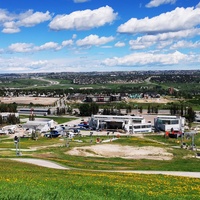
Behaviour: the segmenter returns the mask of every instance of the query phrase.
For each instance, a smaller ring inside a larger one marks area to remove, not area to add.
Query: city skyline
[[[17,3],[13,0],[7,0],[0,3],[0,33],[1,37],[0,50],[0,67],[1,73],[61,72],[121,71],[160,70],[187,70],[200,69],[200,0],[195,0],[191,1],[187,0],[126,0],[122,1],[112,0],[42,0],[18,0]]]

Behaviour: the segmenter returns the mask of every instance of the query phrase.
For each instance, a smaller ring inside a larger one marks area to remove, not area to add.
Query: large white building
[[[154,118],[154,122],[155,130],[160,131],[158,130],[163,131],[171,131],[172,129],[184,133],[185,118],[180,116],[171,116],[161,115]]]
[[[148,132],[152,132],[152,127],[150,122],[146,123],[144,117],[140,116],[131,116],[127,115],[125,116],[107,115],[92,115],[90,119],[89,120],[89,126],[94,129],[99,130],[123,130],[129,133]]]

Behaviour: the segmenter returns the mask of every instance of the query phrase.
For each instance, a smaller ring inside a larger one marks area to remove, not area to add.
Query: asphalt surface
[[[99,170],[97,171],[103,172],[128,173],[146,174],[155,174],[159,175],[160,174],[165,175],[178,176],[194,178],[200,178],[200,172],[191,172],[173,171],[154,171],[136,170],[119,170]],[[15,160],[15,161],[27,163],[37,165],[39,166],[51,168],[65,170],[69,170],[70,168],[65,167],[58,164],[54,162],[49,161],[40,159],[24,158],[14,158],[10,160]],[[92,170],[90,171],[94,171],[96,170]]]

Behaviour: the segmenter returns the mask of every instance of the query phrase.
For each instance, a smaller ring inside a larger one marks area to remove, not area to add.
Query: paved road
[[[24,158],[13,158],[10,160],[13,160],[23,162],[32,164],[44,167],[52,168],[57,169],[62,169],[62,170],[64,169],[65,170],[70,168],[64,167],[54,162],[40,159]]]
[[[146,174],[160,174],[165,175],[180,176],[194,178],[200,178],[200,172],[191,172],[173,171],[154,171],[136,170],[101,170],[101,172],[108,172],[129,173]],[[66,167],[65,167],[58,164],[54,162],[49,161],[40,159],[24,158],[14,158],[10,160],[13,160],[28,163],[40,166],[57,169],[67,170],[71,169]],[[93,171],[97,171],[95,170],[90,170]],[[98,171],[100,171],[99,169]]]

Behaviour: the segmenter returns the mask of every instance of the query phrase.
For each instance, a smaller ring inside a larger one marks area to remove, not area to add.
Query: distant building
[[[55,128],[57,124],[54,120],[45,118],[36,118],[36,120],[32,121],[27,121],[26,123],[22,124],[22,127],[25,129],[36,130],[42,133],[43,132],[51,131],[50,130],[51,128]]]
[[[200,114],[196,114],[195,119],[196,122],[200,122]]]
[[[85,102],[108,102],[117,101],[121,101],[121,96],[119,95],[114,95],[106,96],[102,95],[102,96],[97,95],[99,96],[95,95],[88,95],[87,97],[86,95]]]
[[[49,114],[50,110],[47,108],[19,108],[18,111],[19,114],[27,114],[40,115],[45,116]]]
[[[185,118],[180,116],[171,116],[161,115],[154,118],[154,122],[155,130],[160,131],[158,130],[163,131],[169,131],[173,130],[180,131],[183,133],[184,132]]]
[[[144,118],[140,116],[131,116],[125,115],[127,116],[106,115],[92,115],[89,121],[89,126],[94,129],[99,130],[114,130],[112,131],[119,130],[123,130],[129,133],[148,132],[152,132],[152,128],[151,123],[146,123]]]
[[[8,121],[7,120],[10,115],[15,115],[16,119],[17,118],[19,117],[19,113],[15,113],[3,112],[4,113],[0,113],[0,116],[2,116],[2,120],[4,121]]]

